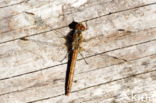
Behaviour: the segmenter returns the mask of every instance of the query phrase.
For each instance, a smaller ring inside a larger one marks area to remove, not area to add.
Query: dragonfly
[[[65,90],[65,94],[68,95],[71,93],[72,84],[74,76],[75,66],[78,55],[79,53],[83,60],[84,58],[85,63],[88,64],[88,63],[85,59],[85,57],[79,52],[92,48],[93,46],[97,46],[99,44],[103,45],[101,44],[108,42],[110,39],[104,37],[104,35],[100,35],[90,38],[87,41],[83,36],[83,32],[88,29],[87,28],[83,23],[79,23],[74,21],[69,25],[70,29],[72,29],[68,34],[68,35],[62,38],[63,37],[57,37],[53,35],[47,34],[41,36],[37,35],[37,36],[33,38],[29,37],[24,37],[19,40],[21,40],[19,44],[23,48],[27,51],[34,54],[42,57],[39,52],[42,52],[42,50],[48,51],[52,49],[53,49],[51,53],[50,53],[48,57],[51,56],[51,57],[54,55],[58,56],[53,58],[57,58],[61,61],[63,61],[67,56],[68,58],[67,74],[66,81]],[[59,52],[62,52],[62,54],[66,54],[64,56],[64,58],[59,58]],[[82,46],[83,42],[87,43],[89,44],[85,47],[89,47],[87,48],[83,48]],[[41,49],[40,50],[39,49],[37,54],[33,48],[35,47],[36,49],[37,47]],[[107,54],[106,54],[109,57],[116,59],[121,59]],[[38,38],[42,38],[45,37],[47,38],[44,40],[38,40]],[[51,45],[52,48],[50,49],[48,49],[50,45]],[[54,49],[54,46],[58,47],[56,48],[58,49]],[[34,46],[31,47],[32,43]],[[88,45],[91,45],[90,48]],[[61,44],[56,44],[59,43]]]
[[[69,59],[70,57],[69,61],[68,66],[69,64],[68,69],[69,70],[66,84],[66,90],[65,94],[68,95],[70,94],[73,80],[74,75],[75,63],[76,65],[77,56],[81,49],[81,44],[83,41],[83,37],[82,32],[87,29],[85,27],[82,23],[76,23],[74,27],[73,25],[73,31],[69,34],[72,34],[68,36],[71,38],[71,43],[70,43],[71,45],[69,47],[69,51],[71,51],[71,53],[69,53]],[[87,64],[86,60],[85,61]]]

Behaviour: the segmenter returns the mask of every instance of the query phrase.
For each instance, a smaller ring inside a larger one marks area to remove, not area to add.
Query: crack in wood
[[[17,3],[4,6],[1,6],[0,9],[3,8],[4,8],[17,5],[30,1],[31,0],[24,0],[22,1]]]
[[[107,14],[102,15],[97,17],[86,20],[82,21],[83,22],[89,21],[99,18],[106,16],[115,14],[127,11],[135,9],[144,7],[152,5],[155,5],[156,3],[156,2],[148,4],[147,4],[135,7],[123,10],[112,12],[111,12]]]

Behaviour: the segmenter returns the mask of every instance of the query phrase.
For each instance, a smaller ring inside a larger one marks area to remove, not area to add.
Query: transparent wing
[[[39,58],[47,58],[54,61],[61,61],[61,59],[63,59],[67,52],[67,49],[65,45],[66,41],[64,38],[64,35],[60,34],[61,33],[56,33],[56,31],[52,31],[47,33],[36,35],[37,36],[32,36],[20,39],[18,42],[18,45],[28,53],[30,53],[34,55]]]
[[[88,50],[93,48],[93,50],[99,50],[94,48],[99,47],[104,45],[109,44],[119,39],[120,39],[125,36],[130,34],[132,32],[130,31],[123,31],[125,30],[121,31],[120,29],[120,31],[113,33],[107,36],[103,34],[95,36],[89,38],[85,38],[85,35],[84,37],[85,39],[82,45],[83,48],[85,48],[85,50]],[[106,46],[105,49],[107,50]]]
[[[112,35],[107,36],[103,35],[103,34],[91,37],[87,39],[86,38],[82,44],[83,51],[82,51],[85,56],[95,55],[99,53],[103,53],[105,54],[105,58],[114,59],[123,61],[127,61],[125,59],[119,58],[119,57],[108,54],[108,53],[106,52],[110,50],[110,46],[114,46],[112,42],[114,42],[118,40],[119,39],[123,38],[125,36],[130,34],[132,32],[128,31],[123,31],[125,30],[121,31],[120,29],[120,31],[110,34]],[[107,53],[104,53],[105,52]]]
[[[69,29],[65,28],[61,29],[57,30],[59,31],[53,31],[41,34],[34,36],[27,37],[26,40],[19,40],[19,42],[18,43],[21,48],[30,53],[37,56],[37,57],[44,58],[48,58],[53,60],[54,61],[60,61],[65,57],[67,53],[67,49],[66,44],[65,46],[67,40],[64,38],[70,31]],[[114,40],[119,38],[130,33],[123,31],[117,34],[115,33],[111,35],[107,36],[103,35],[94,36],[86,39],[85,34],[84,37],[84,41],[81,46],[83,49],[82,54],[83,52],[84,57],[97,54],[103,52],[108,51],[108,48],[106,47],[111,46],[108,44],[111,44],[111,41],[116,41]],[[110,58],[117,59],[122,59],[117,57],[106,54],[105,56]]]

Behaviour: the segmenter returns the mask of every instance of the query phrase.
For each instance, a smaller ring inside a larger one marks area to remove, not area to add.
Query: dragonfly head
[[[81,23],[76,24],[76,28],[75,26],[76,30],[82,31],[86,30],[86,27]]]

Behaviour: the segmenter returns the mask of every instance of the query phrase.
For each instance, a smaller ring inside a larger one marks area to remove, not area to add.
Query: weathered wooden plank
[[[13,0],[15,1],[7,0],[2,0],[1,2],[0,0],[0,5],[1,11],[5,11],[6,9],[4,8],[6,8],[13,12],[9,14],[1,13],[3,14],[0,18],[0,19],[10,17],[15,16],[26,11],[34,12],[38,13],[40,10],[40,12],[44,11],[45,13],[45,9],[50,8],[48,7],[53,8],[57,7],[57,8],[60,12],[62,8],[63,10],[62,14],[68,15],[73,13],[75,14],[78,12],[82,12],[82,10],[86,10],[86,9],[90,10],[94,10],[92,9],[89,8],[91,7],[95,8],[96,11],[92,11],[97,13],[93,15],[95,16],[96,14],[104,15],[104,12],[104,11],[113,12],[117,10],[120,11],[125,10],[123,9],[128,9],[141,6],[150,4],[155,3],[155,0],[150,0],[146,1],[136,0],[131,1],[125,0],[124,1],[120,0],[110,1],[112,0],[104,0],[106,1],[100,0],[92,0],[88,1],[86,0],[82,2],[78,1],[74,1],[58,0],[51,0],[53,1],[47,0]],[[44,15],[42,14],[41,14],[42,16]],[[19,8],[21,9],[16,9]],[[102,10],[104,10],[103,12]],[[121,5],[123,6],[120,6]],[[59,9],[58,7],[59,6]],[[114,8],[111,8],[112,7]],[[101,9],[101,12],[100,11]]]
[[[60,61],[63,59],[66,54],[66,49],[58,46],[54,47],[55,46],[49,46],[42,44],[44,45],[33,42],[19,40],[15,41],[3,44],[0,45],[1,51],[0,67],[1,67],[0,71],[1,75],[0,76],[1,79],[10,78],[10,77],[35,71],[45,68],[57,65],[62,63]],[[112,55],[121,58],[129,60],[133,56],[134,58],[138,57],[133,54],[135,54],[139,56],[146,55],[150,55],[156,51],[154,51],[156,47],[154,43],[156,42],[154,41],[150,43],[142,45],[145,46],[150,49],[148,51],[144,48],[142,48],[143,50],[139,52],[135,53],[139,47],[138,48],[134,47],[130,48],[135,50],[133,51],[131,55],[130,55],[122,51],[124,49],[119,49],[126,47],[145,42],[145,43],[156,39],[155,31],[156,29],[154,28],[148,30],[131,33],[127,35],[123,36],[120,36],[125,34],[125,32],[121,32],[114,34],[118,36],[112,36],[112,37],[108,39],[103,36],[98,39],[94,39],[84,45],[84,47],[88,47],[92,46],[91,51],[93,52],[83,52],[84,55],[88,56],[96,54],[96,53],[107,52],[115,50],[117,51],[108,55]],[[63,41],[64,43],[63,39],[57,38],[55,37],[58,35],[52,35],[51,37],[52,32],[51,32],[44,35],[35,36],[29,39],[38,40],[40,40],[36,38],[38,38],[52,42],[60,40],[58,41]],[[115,63],[112,62],[108,63],[110,64],[110,65]],[[140,53],[143,55],[138,55],[138,53]],[[98,45],[95,44],[95,40],[97,43]],[[15,71],[17,72],[11,72],[13,71],[11,70]],[[125,51],[127,52],[126,48]],[[139,37],[142,36],[141,38]]]
[[[13,17],[5,18],[3,20],[0,20],[0,24],[3,26],[0,26],[1,39],[0,42],[5,42],[13,39],[16,39],[24,36],[32,35],[37,33],[48,31],[55,28],[60,28],[61,27],[67,26],[68,24],[71,23],[73,17],[77,21],[89,20],[103,15],[109,14],[111,12],[114,13],[122,10],[129,10],[130,8],[140,7],[141,5],[146,5],[145,7],[145,9],[152,9],[151,12],[152,14],[147,14],[150,15],[151,17],[154,16],[154,13],[152,13],[154,9],[151,8],[150,6],[149,7],[146,7],[146,6],[151,4],[152,6],[154,2],[153,0],[141,1],[140,0],[137,1],[137,0],[134,1],[127,0],[123,2],[123,0],[109,1],[107,3],[106,1],[97,1],[94,3],[88,4],[88,6],[85,6],[83,7],[83,4],[78,6],[82,6],[81,8],[74,7],[77,8],[76,10],[74,9],[74,12],[76,12],[76,13],[71,13],[69,12],[71,10],[72,11],[72,9],[68,10],[69,9],[69,6],[65,5],[65,4],[71,4],[71,7],[72,7],[72,3],[70,2],[63,2],[62,0],[59,1],[54,1],[51,3],[48,2],[48,4],[46,5],[40,5],[42,7],[36,8],[37,10],[34,10],[35,9],[35,7],[32,6],[33,9],[32,10],[25,10],[27,12],[33,12],[34,13],[34,15],[27,13],[21,13],[19,15],[13,16]],[[5,10],[0,9],[2,12],[3,14],[8,16],[6,12],[8,11],[9,14],[18,14],[18,12],[22,11],[22,9],[19,9],[19,8],[31,8],[31,6],[27,6],[27,4],[18,5],[19,7],[5,8]],[[65,11],[67,6],[67,12],[69,12],[69,13],[64,13],[64,10],[61,9],[65,8]],[[134,15],[139,14],[138,11],[136,12],[133,9]],[[97,5],[97,3],[101,4],[101,5]],[[148,13],[150,13],[150,10],[148,10]],[[30,2],[30,4],[35,2]],[[45,2],[41,2],[41,4]],[[76,6],[77,2],[75,3]],[[84,5],[86,2],[84,2]],[[16,8],[17,8],[17,11],[16,11]],[[12,11],[12,10],[15,10],[15,11]],[[144,12],[147,12],[147,11],[144,11]],[[143,12],[142,10],[141,13]],[[144,8],[143,6],[142,8]],[[83,9],[82,11],[81,9]],[[92,11],[91,13],[90,11]],[[52,14],[51,12],[53,12]],[[39,4],[39,3],[36,3]],[[74,2],[73,5],[74,5]],[[10,13],[13,12],[13,13]],[[3,17],[3,16],[0,16]],[[50,8],[49,7],[50,6]],[[57,9],[56,8],[57,7]]]
[[[8,91],[9,88],[11,91],[16,89],[16,92],[14,92],[6,94],[1,94],[0,99],[1,99],[3,103],[7,103],[12,101],[16,101],[17,103],[24,102],[34,101],[46,98],[52,97],[54,97],[49,100],[45,102],[49,103],[53,101],[53,103],[68,103],[72,101],[86,100],[95,96],[105,96],[102,98],[106,101],[109,100],[109,99],[120,95],[120,93],[128,93],[130,92],[126,90],[131,90],[135,93],[138,93],[151,90],[156,89],[155,86],[156,83],[155,78],[156,64],[156,55],[151,56],[147,57],[141,59],[135,60],[117,65],[96,69],[88,72],[78,73],[80,74],[75,73],[75,79],[76,81],[73,86],[73,92],[70,97],[68,97],[64,96],[64,87],[65,65],[55,67],[52,69],[45,70],[40,72],[22,76],[3,81],[0,81],[1,87],[4,87],[0,90],[3,91]],[[84,61],[79,61],[77,66],[81,66],[79,65]],[[85,69],[80,67],[79,67],[79,69]],[[94,75],[94,79],[92,76],[90,75]],[[40,101],[43,103],[45,101]],[[2,86],[4,85],[5,87]],[[8,87],[7,89],[5,88]]]

